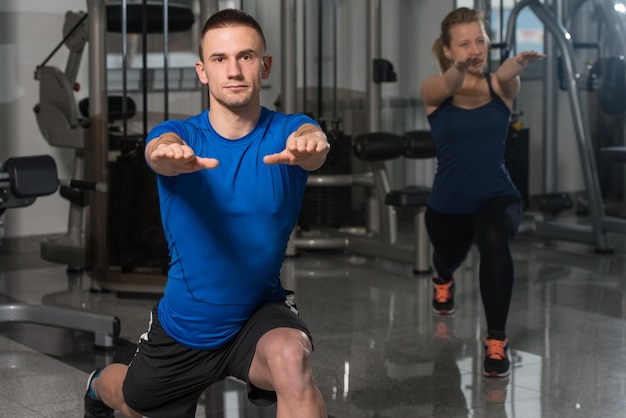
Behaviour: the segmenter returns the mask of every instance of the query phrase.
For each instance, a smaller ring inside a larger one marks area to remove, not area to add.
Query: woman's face
[[[471,59],[477,63],[468,68],[468,72],[473,73],[477,73],[481,72],[486,62],[488,45],[487,38],[482,25],[478,22],[472,22],[470,23],[462,23],[452,26],[449,31],[451,41],[449,46],[444,47],[444,52],[447,58],[454,62]]]

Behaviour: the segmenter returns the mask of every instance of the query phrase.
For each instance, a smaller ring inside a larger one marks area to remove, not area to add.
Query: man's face
[[[202,42],[203,60],[196,63],[196,71],[201,82],[208,85],[212,108],[216,103],[234,111],[244,109],[250,105],[259,106],[260,99],[261,81],[269,77],[271,58],[264,56],[265,52],[261,38],[255,30],[246,26],[229,26],[209,30],[205,34]]]

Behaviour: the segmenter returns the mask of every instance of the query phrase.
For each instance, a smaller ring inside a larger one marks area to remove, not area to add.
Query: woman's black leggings
[[[438,212],[428,207],[425,216],[425,223],[434,250],[433,257],[434,267],[440,277],[450,279],[455,271],[465,260],[474,241],[480,253],[479,277],[480,290],[485,312],[488,330],[504,332],[511,300],[514,277],[514,270],[510,244],[518,230],[522,215],[522,204],[520,198],[512,196],[498,196],[490,199],[474,214],[449,214]]]

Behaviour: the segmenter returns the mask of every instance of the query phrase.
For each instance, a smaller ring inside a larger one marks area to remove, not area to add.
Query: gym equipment
[[[80,87],[75,83],[83,50],[87,40],[86,14],[82,13],[67,12],[63,29],[63,39],[37,68],[34,77],[39,83],[39,102],[33,108],[41,134],[51,146],[74,149],[74,164],[72,176],[77,179],[84,179],[84,153],[86,120],[80,117],[74,94]],[[87,258],[85,247],[84,220],[88,202],[80,196],[83,191],[78,191],[70,201],[70,208],[68,218],[68,226],[66,235],[58,238],[44,240],[41,244],[41,255],[44,260],[65,264],[71,269],[81,270],[87,266]],[[64,72],[56,67],[45,65],[63,44],[70,50]]]
[[[87,24],[87,15],[83,12],[70,12],[66,13],[62,40],[36,69],[34,78],[39,82],[39,101],[33,109],[41,134],[51,146],[74,149],[74,159],[73,178],[80,179],[85,178],[85,150],[88,140],[89,99],[84,99],[77,105],[74,93],[79,90],[76,78],[84,47],[88,41]],[[70,208],[67,234],[62,237],[44,240],[41,245],[41,256],[46,260],[68,265],[70,270],[81,270],[88,266],[86,250],[84,219],[88,211],[88,200],[84,197],[84,192],[79,190],[72,193],[62,191],[61,195],[70,201]],[[108,96],[108,120],[111,137],[111,150],[119,150],[122,146],[118,127],[114,126],[115,122],[133,117],[136,112],[136,105],[129,96]],[[64,71],[46,64],[64,44],[71,51]],[[109,24],[114,27],[119,24],[113,13],[108,14]],[[138,16],[136,10],[132,16]],[[124,138],[129,136],[124,131]]]
[[[56,164],[53,158],[47,154],[37,156],[15,157],[5,160],[0,167],[0,215],[7,209],[31,206],[38,197],[47,196],[56,192],[59,188],[97,191],[102,192],[106,191],[106,184],[90,182],[79,180],[58,180]],[[0,305],[0,322],[26,322],[91,332],[94,332],[94,347],[108,350],[113,349],[113,338],[120,334],[120,318],[82,311],[46,306],[31,305],[20,303],[6,303]]]
[[[356,135],[354,139],[353,150],[355,157],[368,165],[369,171],[363,173],[339,175],[313,175],[309,177],[308,187],[325,186],[356,186],[365,187],[371,191],[368,207],[367,227],[324,228],[307,235],[304,231],[298,231],[289,242],[287,254],[294,255],[297,249],[343,249],[353,253],[385,258],[411,264],[415,274],[426,274],[431,272],[430,261],[430,245],[424,226],[424,212],[430,189],[426,186],[412,185],[396,190],[391,189],[385,162],[401,157],[415,159],[430,159],[436,156],[435,145],[429,131],[416,130],[400,135],[387,132],[375,132]],[[414,211],[414,244],[400,243],[398,233],[398,211],[401,208]]]
[[[515,32],[515,22],[521,10],[528,6],[544,25],[545,29],[551,34],[559,50],[564,77],[563,82],[567,90],[576,136],[583,178],[585,183],[589,224],[568,223],[544,217],[534,217],[530,219],[532,234],[547,238],[579,242],[594,245],[597,253],[612,253],[613,251],[608,242],[607,232],[626,233],[626,221],[620,218],[607,216],[604,210],[597,168],[588,123],[578,96],[578,82],[581,77],[575,70],[574,64],[576,57],[571,36],[545,5],[537,0],[523,0],[515,4],[511,11],[507,25],[506,48],[502,53],[505,59],[512,49]],[[621,43],[622,48],[626,50],[626,17],[617,11],[616,4],[613,0],[592,0],[597,9],[602,11],[602,17],[607,23],[607,29],[614,40]],[[553,213],[558,212],[559,208],[554,207],[554,196],[550,196]],[[563,207],[567,206],[567,199],[561,199],[557,206]],[[606,152],[613,157],[621,150],[613,149]],[[547,96],[551,96],[551,90],[546,87]],[[605,99],[606,104],[614,100]],[[549,76],[546,83],[551,81]]]
[[[530,199],[529,192],[529,156],[530,152],[529,139],[529,129],[525,128],[517,128],[514,119],[510,125],[506,141],[504,153],[505,161],[505,165],[513,182],[521,194],[523,201],[523,209],[527,211]]]
[[[620,57],[608,57],[602,64],[602,88],[600,92],[600,104],[603,110],[608,114],[622,114],[626,109],[626,78],[626,66],[623,55]]]
[[[304,193],[302,207],[297,224],[304,229],[314,228],[318,225],[330,225],[337,227],[349,225],[353,221],[352,200],[352,190],[348,185],[333,187],[307,187]],[[321,123],[331,146],[325,164],[312,175],[345,175],[351,173],[351,138],[343,133],[336,125],[328,129],[325,123]]]
[[[573,203],[569,194],[565,193],[553,193],[549,194],[543,194],[538,197],[538,204],[539,208],[542,213],[546,213],[551,219],[555,219],[559,214],[565,210],[572,209],[573,207]]]
[[[337,60],[337,28],[338,22],[337,1],[333,0],[332,35],[332,70],[333,76],[331,92],[332,96],[332,115],[328,111],[331,107],[327,107],[325,112],[323,100],[324,95],[323,80],[323,61],[318,61],[317,85],[316,89],[317,103],[317,112],[315,116],[326,135],[331,146],[324,165],[312,175],[344,175],[352,173],[351,152],[351,137],[344,132],[341,127],[341,120],[338,116]],[[298,221],[298,226],[306,231],[319,225],[331,225],[335,227],[347,226],[351,222],[354,214],[352,210],[352,191],[349,185],[334,187],[307,187],[304,193],[302,207]],[[324,22],[323,1],[318,1],[318,31],[317,35],[318,56],[324,56],[323,46]],[[307,88],[303,88],[301,111],[307,113]],[[303,47],[306,48],[307,33],[303,30]],[[304,25],[306,21],[306,4],[303,10],[302,20]],[[307,56],[303,54],[303,68],[307,68]],[[282,103],[279,99],[277,103],[277,110],[281,110]],[[306,73],[303,74],[306,83]]]
[[[89,268],[94,286],[102,289],[161,293],[166,280],[160,261],[145,263],[141,246],[147,242],[148,257],[157,257],[167,263],[167,250],[160,226],[160,218],[155,223],[150,215],[139,219],[144,223],[133,223],[128,214],[135,214],[137,208],[118,205],[120,196],[132,195],[136,200],[152,189],[152,183],[136,184],[146,179],[143,172],[138,174],[137,154],[148,129],[147,69],[145,34],[162,33],[164,48],[164,119],[150,119],[151,124],[168,118],[168,33],[189,29],[197,21],[191,8],[167,1],[131,3],[123,2],[110,3],[103,0],[87,0],[87,12],[68,12],[63,30],[64,39],[36,70],[35,77],[40,83],[40,100],[35,111],[41,132],[50,145],[74,149],[76,153],[73,177],[80,179],[86,177],[108,185],[108,192],[95,194],[88,199],[77,199],[71,204],[68,234],[60,239],[42,242],[42,258],[78,269]],[[127,94],[126,83],[127,53],[125,36],[130,33],[144,34],[142,79],[144,88],[143,107],[138,108]],[[110,96],[107,90],[107,60],[106,39],[108,31],[122,33],[123,69],[123,91],[121,96]],[[74,93],[78,87],[75,81],[84,45],[89,41],[89,97],[77,106]],[[49,59],[64,44],[71,50],[65,71],[46,65]],[[200,4],[200,18],[204,20],[218,9],[218,1],[202,0]],[[143,132],[130,133],[127,129],[128,119],[141,112],[143,117]],[[111,161],[111,155],[124,154],[115,161]],[[151,223],[145,230],[137,231],[138,227]],[[152,247],[160,243],[156,256]],[[137,239],[143,240],[137,248]],[[143,204],[152,197],[142,199]]]
[[[125,149],[112,161],[102,161],[108,166],[108,180],[111,190],[107,205],[102,211],[95,234],[103,237],[106,246],[98,247],[94,253],[95,258],[92,273],[99,286],[106,290],[122,292],[162,293],[167,278],[166,274],[169,262],[169,254],[162,228],[155,175],[145,164],[143,151],[145,138],[150,128],[148,124],[148,105],[147,39],[150,34],[163,34],[164,76],[163,97],[164,109],[161,118],[152,121],[157,123],[169,118],[169,92],[168,81],[169,33],[189,30],[196,21],[191,8],[164,2],[138,4],[118,4],[106,6],[106,31],[121,33],[123,70],[122,97],[127,97],[126,77],[127,59],[126,47],[128,34],[140,35],[143,42],[142,56],[143,60],[142,72],[143,102],[141,106],[143,118],[143,130],[136,141],[130,141],[130,146]],[[125,130],[121,134],[124,141],[131,136]],[[98,159],[106,159],[99,155],[93,155]],[[108,140],[110,147],[112,138],[110,134]],[[94,160],[95,167],[101,164]],[[103,220],[107,227],[102,229]]]
[[[332,117],[329,113],[330,106],[324,107],[323,102],[322,62],[318,60],[317,117],[332,144],[326,164],[320,170],[310,173],[299,223],[288,244],[286,256],[296,255],[298,249],[343,249],[355,253],[401,261],[411,264],[415,273],[431,272],[429,264],[429,244],[423,226],[423,211],[429,192],[428,188],[414,186],[399,190],[391,190],[385,162],[403,156],[407,158],[434,158],[434,145],[429,132],[409,133],[405,136],[380,131],[380,83],[396,81],[396,75],[390,62],[380,58],[380,4],[370,3],[368,14],[368,78],[367,95],[370,114],[368,119],[371,132],[350,137],[345,135],[339,128],[341,122],[337,116],[336,44],[337,40],[337,1],[333,1],[333,84]],[[283,92],[276,103],[281,111],[296,112],[297,96],[295,86],[294,65],[287,68],[290,72],[283,76]],[[399,242],[397,221],[399,210],[415,211],[416,240],[414,245],[404,245]],[[362,215],[352,213],[351,196],[355,188],[365,188],[369,195],[365,201],[367,219],[361,219]],[[323,18],[323,2],[318,2],[318,56],[325,56],[322,50]],[[365,171],[354,167],[350,160],[356,157],[366,166]],[[303,111],[307,111],[306,86],[302,91]],[[283,36],[286,40],[287,53],[291,52],[290,36]],[[282,17],[291,17],[293,10],[287,10]],[[293,23],[288,19],[284,24],[284,29]],[[331,117],[328,122],[323,116]],[[307,68],[306,61],[302,67]]]

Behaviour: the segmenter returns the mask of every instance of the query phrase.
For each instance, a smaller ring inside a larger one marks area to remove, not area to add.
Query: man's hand
[[[300,129],[289,136],[286,143],[285,149],[281,152],[265,156],[262,161],[269,165],[279,164],[298,165],[309,172],[317,169],[322,166],[330,149],[330,145],[325,134],[319,128],[315,127],[314,129]]]
[[[158,173],[163,175],[170,176],[198,171],[202,169],[212,169],[218,166],[218,159],[197,157],[192,149],[188,145],[184,143],[160,143],[149,152],[147,159],[152,168]]]

